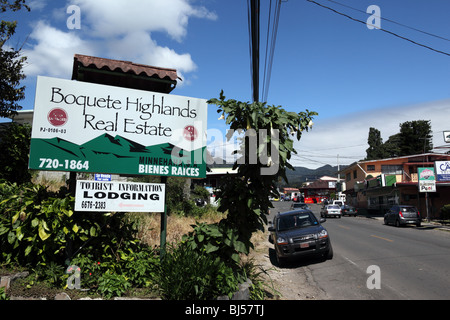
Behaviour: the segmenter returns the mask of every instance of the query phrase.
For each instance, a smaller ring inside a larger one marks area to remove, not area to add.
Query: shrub
[[[444,205],[441,209],[441,218],[444,220],[450,220],[450,204],[446,204],[448,205]]]
[[[27,124],[21,125],[13,122],[9,124],[5,130],[0,135],[0,150],[3,150],[0,154],[0,166],[2,169],[0,172],[0,178],[7,179],[8,181],[20,183],[30,182],[31,178],[31,175],[28,169],[28,159],[31,137],[31,126]]]
[[[74,198],[64,193],[49,193],[44,186],[28,184],[20,186],[3,181],[0,186],[2,192],[0,206],[0,241],[3,245],[0,260],[7,263],[16,262],[22,265],[44,263],[52,261],[60,262],[64,260],[64,254],[68,244],[72,241],[80,241],[87,240],[90,230],[81,230],[73,216],[73,206]],[[96,232],[94,227],[91,232]]]
[[[106,273],[102,275],[99,279],[98,284],[98,289],[99,293],[103,296],[108,299],[114,296],[122,296],[131,286],[130,281],[129,283],[124,275],[106,272]]]
[[[165,257],[161,263],[160,271],[158,279],[159,289],[163,298],[171,300],[179,300],[183,299],[190,300],[200,300],[213,299],[221,295],[227,295],[231,296],[238,288],[238,284],[244,280],[242,276],[237,273],[218,258],[214,258],[205,252],[201,253],[197,250],[192,249],[183,242],[177,247],[173,247],[167,252]]]

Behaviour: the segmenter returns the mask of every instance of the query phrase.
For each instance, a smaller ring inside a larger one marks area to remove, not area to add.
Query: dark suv
[[[278,265],[281,266],[286,259],[299,257],[307,255],[320,255],[326,259],[332,259],[333,252],[329,236],[327,231],[321,224],[325,219],[318,220],[310,210],[295,210],[282,213],[278,213],[274,218],[272,226],[268,228],[270,235],[269,241],[274,244]]]
[[[419,212],[416,207],[407,205],[395,205],[384,215],[384,222],[386,225],[391,223],[398,227],[404,225],[410,224],[414,224],[420,228],[422,219]]]

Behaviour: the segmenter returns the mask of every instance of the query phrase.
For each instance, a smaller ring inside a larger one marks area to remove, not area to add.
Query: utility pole
[[[260,35],[260,0],[250,0],[250,17],[251,21],[250,25],[251,43],[251,51],[252,73],[253,99],[255,103],[259,101],[259,57],[260,41],[259,43]]]
[[[337,154],[337,161],[338,171],[338,175],[337,184],[340,185],[340,167],[339,158],[339,154]],[[337,194],[337,199],[340,200],[340,197],[341,191],[338,191]],[[341,185],[340,188],[339,190],[341,190]]]

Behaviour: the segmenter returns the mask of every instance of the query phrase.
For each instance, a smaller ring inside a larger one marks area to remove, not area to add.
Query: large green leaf
[[[16,238],[16,236],[14,232],[10,231],[8,234],[8,243],[13,244]]]
[[[50,237],[50,236],[51,235],[46,233],[42,223],[41,224],[40,222],[39,227],[38,233],[40,238],[44,241]]]
[[[217,251],[219,248],[219,247],[214,245],[210,243],[208,243],[205,247],[205,249],[207,254],[213,252]]]
[[[20,212],[17,212],[12,218],[12,224],[14,224],[17,220],[19,218]]]

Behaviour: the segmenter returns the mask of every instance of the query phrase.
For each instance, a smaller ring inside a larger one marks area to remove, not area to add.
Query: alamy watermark
[[[218,164],[261,164],[260,175],[274,175],[278,172],[280,164],[279,141],[279,129],[274,129],[268,130],[264,129],[256,130],[251,128],[246,130],[239,129],[235,130],[229,129],[224,137],[222,130],[214,129],[208,129],[207,132],[208,141],[211,141],[210,148],[206,148],[201,152],[202,149],[195,145],[198,142],[194,141],[189,149],[194,151],[189,152],[181,148],[176,146],[179,141],[173,140],[174,147],[171,152],[172,161],[177,163],[181,162],[188,165],[195,163],[206,163],[207,165]],[[174,132],[174,137],[182,137],[182,135]]]
[[[66,24],[67,28],[71,30],[76,29],[81,29],[81,10],[79,6],[75,5],[69,5],[67,8],[66,13],[70,15],[66,20]]]
[[[71,274],[68,278],[66,283],[69,290],[70,289],[80,289],[81,287],[81,270],[78,266],[74,265],[70,265],[67,269],[66,272],[67,274]]]
[[[367,267],[366,273],[371,275],[367,278],[366,284],[367,288],[371,290],[376,289],[381,289],[381,271],[379,266],[375,265],[371,265]]]
[[[365,12],[372,15],[368,17],[366,21],[366,25],[368,29],[372,30],[373,29],[381,29],[381,10],[379,6],[377,5],[370,5]]]

